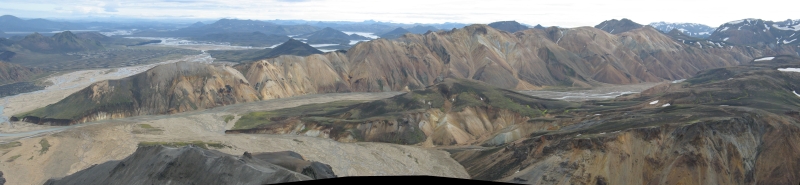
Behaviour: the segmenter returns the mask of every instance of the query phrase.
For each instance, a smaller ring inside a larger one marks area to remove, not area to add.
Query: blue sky
[[[470,1],[458,0],[409,0],[377,1],[351,0],[163,0],[109,0],[105,1],[87,0],[54,1],[46,0],[0,0],[0,14],[9,14],[29,18],[74,19],[92,17],[125,17],[158,19],[191,18],[211,19],[228,18],[268,20],[277,19],[300,19],[320,21],[356,21],[371,20],[402,23],[440,23],[449,22],[472,23],[488,23],[496,21],[511,20],[533,25],[572,27],[596,25],[604,20],[627,18],[642,24],[659,21],[676,22],[689,22],[705,24],[715,27],[729,21],[746,18],[758,18],[770,20],[800,19],[795,7],[800,7],[800,1],[750,1],[746,2],[726,1],[680,0],[664,1],[630,0],[581,1],[575,0],[548,1],[500,0],[489,1],[485,0]]]

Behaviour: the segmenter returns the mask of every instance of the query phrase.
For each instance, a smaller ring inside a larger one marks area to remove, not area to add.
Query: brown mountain
[[[368,92],[418,90],[438,83],[447,78],[458,78],[478,80],[500,88],[520,90],[557,86],[588,87],[604,84],[626,84],[685,79],[704,69],[729,66],[750,62],[754,57],[776,52],[786,52],[790,50],[763,50],[747,47],[704,47],[685,44],[676,41],[649,26],[614,35],[595,28],[583,27],[570,29],[548,28],[544,30],[530,29],[512,34],[494,29],[486,25],[472,25],[462,29],[434,32],[423,35],[410,34],[393,40],[380,39],[360,43],[345,52],[332,52],[302,56],[283,55],[256,62],[239,64],[232,70],[198,64],[183,64],[202,71],[189,77],[157,67],[146,74],[158,74],[160,78],[152,78],[141,74],[126,80],[98,83],[53,105],[14,117],[37,123],[53,122],[57,124],[71,124],[94,120],[135,115],[172,113],[206,108],[234,103],[328,92]],[[215,75],[222,76],[224,80],[209,84],[199,83]],[[134,91],[105,91],[115,89],[137,89]],[[216,94],[205,89],[224,89]],[[129,101],[117,97],[137,97]],[[64,107],[82,107],[82,109],[68,109]],[[185,85],[171,85],[183,81]],[[162,84],[158,88],[148,84]],[[107,103],[91,103],[98,101]]]
[[[633,30],[617,35],[613,35],[598,29],[587,27],[568,29],[549,28],[545,30],[531,29],[513,34],[498,31],[485,25],[472,25],[463,29],[435,32],[423,35],[411,35],[393,40],[380,39],[355,45],[345,53],[329,53],[302,58],[296,57],[280,57],[237,66],[247,76],[251,84],[265,86],[268,80],[276,80],[265,76],[293,76],[293,83],[305,82],[305,85],[286,83],[286,88],[297,88],[301,86],[311,92],[350,91],[382,91],[410,89],[418,89],[432,85],[446,77],[465,78],[488,82],[498,87],[513,89],[536,89],[549,86],[568,86],[587,87],[603,83],[624,84],[684,79],[703,69],[734,65],[751,60],[755,56],[761,56],[762,51],[737,48],[703,48],[677,42],[650,27]],[[303,71],[281,71],[287,64]]]
[[[643,27],[643,25],[634,22],[628,19],[622,18],[624,19],[619,20],[615,19],[605,21],[595,26],[595,28],[597,28],[610,33],[614,34],[626,32],[635,29]]]

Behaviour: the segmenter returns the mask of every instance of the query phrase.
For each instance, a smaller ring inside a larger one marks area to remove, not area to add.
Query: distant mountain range
[[[708,38],[710,40],[722,41],[742,45],[768,45],[772,46],[777,45],[783,45],[787,44],[792,45],[796,45],[800,44],[798,40],[800,37],[800,20],[788,20],[779,22],[767,21],[760,19],[742,19],[725,23],[715,30]]]
[[[659,22],[650,23],[649,25],[665,33],[667,33],[675,29],[687,35],[692,37],[703,38],[707,38],[714,32],[715,28],[706,25],[694,23],[668,23],[663,21]]]
[[[2,25],[2,30],[8,32],[15,31],[54,31],[59,30],[82,29],[86,29],[86,26],[78,24],[66,22],[60,22],[52,21],[44,19],[36,19],[24,20],[14,16],[10,15],[4,15],[0,17],[0,25]]]
[[[279,25],[272,23],[254,20],[221,19],[211,24],[198,24],[196,23],[188,27],[172,31],[149,31],[136,33],[135,36],[157,36],[180,37],[199,37],[211,34],[246,32],[260,32],[269,35],[269,34],[282,35],[294,35],[310,33],[319,30],[319,28],[308,25]]]

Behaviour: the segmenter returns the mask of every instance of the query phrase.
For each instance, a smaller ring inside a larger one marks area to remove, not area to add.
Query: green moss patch
[[[21,143],[17,141],[13,141],[15,142],[3,143],[5,144],[0,144],[0,150],[7,149],[15,147],[17,147],[21,146]]]
[[[40,152],[40,155],[42,155],[48,151],[51,146],[47,140],[43,138],[39,143],[41,146],[42,147],[39,152]]]

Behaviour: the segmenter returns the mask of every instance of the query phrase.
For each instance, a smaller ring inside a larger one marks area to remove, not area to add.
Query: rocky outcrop
[[[795,146],[800,140],[800,117],[796,111],[800,106],[800,96],[793,94],[793,90],[800,88],[800,72],[778,72],[779,68],[800,68],[800,58],[789,56],[779,56],[769,60],[760,60],[746,65],[702,71],[700,75],[683,82],[663,85],[639,94],[622,97],[612,101],[589,102],[569,113],[557,115],[554,122],[560,122],[558,131],[535,133],[500,147],[477,150],[453,150],[453,157],[462,163],[473,178],[528,184],[772,184],[791,184],[800,181],[800,162],[800,147]]]
[[[528,27],[523,25],[515,21],[501,21],[497,22],[494,22],[487,25],[498,30],[506,31],[507,32],[512,33],[523,30],[528,29]]]
[[[120,161],[111,161],[96,165],[62,178],[48,180],[45,185],[68,184],[206,184],[272,184],[311,180],[312,178],[302,174],[262,160],[246,152],[243,156],[234,156],[216,151],[189,146],[180,148],[171,148],[158,145],[138,148],[135,152],[128,157]]]
[[[325,164],[320,162],[312,161],[308,161],[304,159],[301,155],[295,152],[289,151],[285,151],[281,152],[261,153],[253,154],[248,153],[244,155],[249,155],[253,158],[262,160],[271,164],[274,164],[293,171],[300,173],[309,177],[313,179],[322,179],[335,178],[337,177],[334,173],[330,165]]]

